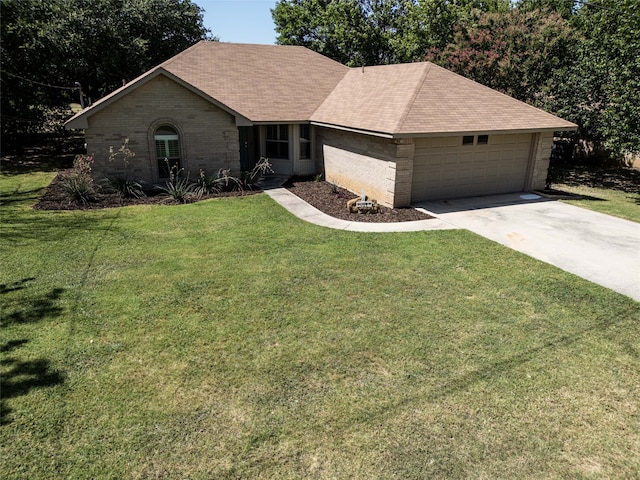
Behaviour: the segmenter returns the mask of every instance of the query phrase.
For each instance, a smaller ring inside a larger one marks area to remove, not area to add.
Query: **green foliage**
[[[102,189],[108,192],[115,193],[122,198],[141,198],[145,196],[144,188],[142,184],[128,177],[108,177],[104,182]]]
[[[243,181],[239,178],[231,175],[231,169],[219,169],[216,175],[215,181],[217,185],[220,192],[236,191],[238,190],[243,191]]]
[[[179,203],[187,203],[196,200],[201,197],[202,193],[197,187],[197,183],[191,183],[187,174],[187,177],[183,177],[184,169],[175,164],[169,168],[169,161],[165,158],[169,173],[169,181],[163,186],[158,186],[156,187],[170,198]]]
[[[215,176],[207,176],[204,170],[201,169],[197,180],[194,187],[196,191],[202,195],[219,193],[222,191],[219,184],[219,179]]]
[[[427,59],[483,84],[526,102],[553,111],[562,106],[555,96],[555,86],[564,79],[567,71],[574,62],[574,46],[578,40],[576,33],[559,14],[551,11],[513,9],[506,12],[483,14],[471,24],[456,25],[453,41],[443,49],[430,49],[427,54]]]
[[[72,173],[62,182],[63,188],[70,202],[81,204],[87,204],[95,198],[95,189],[92,174],[91,166],[93,162],[93,156],[89,155],[78,155],[75,159]]]
[[[635,0],[601,0],[597,6],[584,5],[576,14],[575,23],[585,38],[580,47],[580,62],[571,80],[575,91],[579,92],[582,107],[579,120],[586,136],[598,142],[615,157],[620,158],[626,153],[640,154],[640,4]]]
[[[453,26],[465,18],[475,16],[482,11],[506,11],[509,7],[509,0],[462,0],[454,2],[438,0],[283,0],[278,2],[272,12],[278,35],[277,41],[281,44],[303,45],[349,66],[374,65],[414,61],[422,57],[427,48],[445,46],[451,38]]]
[[[79,101],[79,91],[72,89],[76,82],[80,82],[85,98],[96,100],[149,69],[207,36],[202,20],[202,10],[191,0],[117,1],[55,0],[3,0],[0,33],[2,84],[2,137],[9,133],[38,131],[43,128],[45,119],[51,119],[50,129],[59,129],[62,120],[70,114],[69,103]]]

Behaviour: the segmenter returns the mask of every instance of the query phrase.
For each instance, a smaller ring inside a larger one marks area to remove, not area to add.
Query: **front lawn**
[[[2,302],[1,372],[2,377],[1,478],[527,478],[634,478],[640,473],[640,303],[464,231],[369,234],[331,230],[301,222],[264,195],[216,199],[182,206],[138,206],[97,211],[46,212],[30,209],[52,172],[0,175],[1,209],[0,298]]]

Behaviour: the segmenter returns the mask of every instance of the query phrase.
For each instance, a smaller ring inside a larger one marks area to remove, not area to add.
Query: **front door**
[[[240,126],[242,127],[238,127],[239,133],[239,142],[240,162],[242,171],[248,171],[253,167],[252,163],[250,159],[249,150],[249,139],[250,131],[251,127]]]

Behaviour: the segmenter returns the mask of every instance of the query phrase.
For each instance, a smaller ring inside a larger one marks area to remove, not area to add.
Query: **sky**
[[[205,10],[204,17],[204,25],[223,42],[269,44],[275,44],[276,35],[270,10],[275,6],[277,0],[193,0],[193,2]]]

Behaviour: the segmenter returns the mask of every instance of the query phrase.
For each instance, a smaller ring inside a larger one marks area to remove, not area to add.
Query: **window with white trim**
[[[278,124],[276,125],[267,125],[266,130],[266,154],[267,158],[288,159],[289,157],[289,137],[288,132],[289,126],[286,124]]]
[[[178,171],[181,167],[180,146],[178,132],[172,127],[165,125],[156,129],[154,136],[159,177],[162,178],[169,178],[170,169],[177,165]]]

